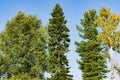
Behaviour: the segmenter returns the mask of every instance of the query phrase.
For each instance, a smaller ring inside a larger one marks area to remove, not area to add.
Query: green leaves
[[[119,65],[115,65],[117,66],[115,67],[119,76],[120,76],[120,66]]]
[[[2,71],[3,73],[8,72],[10,73],[11,77],[16,76],[18,76],[24,73],[24,74],[28,74],[26,75],[30,77],[28,78],[38,78],[38,75],[43,75],[46,69],[46,41],[46,36],[44,28],[42,28],[41,23],[41,21],[34,16],[30,15],[25,15],[24,13],[20,12],[18,12],[18,13],[12,20],[7,22],[6,26],[5,31],[3,31],[0,35],[0,42],[1,40],[0,47],[1,52],[4,56],[4,61],[7,62],[3,65],[7,67],[5,68],[0,69],[0,73],[2,69],[5,71]]]
[[[41,24],[41,20],[37,19],[37,17],[35,16],[29,15],[25,15],[23,12],[19,11],[16,16],[11,19],[12,20],[7,21],[4,31],[0,33],[0,75],[7,73],[9,77],[8,79],[11,80],[43,80],[44,78],[44,72],[48,72],[52,76],[47,80],[72,80],[73,76],[69,74],[69,62],[66,55],[70,50],[69,51],[69,46],[71,39],[69,38],[69,34],[70,30],[66,27],[67,20],[65,20],[64,12],[63,11],[59,4],[56,4],[51,14],[52,17],[49,20],[49,24],[45,27],[44,28]],[[98,15],[96,15],[96,10],[93,9],[88,11],[84,13],[84,18],[80,20],[80,22],[81,26],[77,25],[76,28],[78,31],[79,36],[82,40],[78,42],[75,42],[76,48],[76,52],[79,54],[80,58],[77,62],[78,62],[79,66],[79,68],[82,72],[82,76],[83,80],[100,80],[107,77],[106,74],[110,70],[107,70],[106,62],[106,58],[111,58],[111,55],[107,54],[111,47],[111,52],[114,51],[120,52],[120,31],[117,31],[117,26],[119,25],[120,17],[118,15],[111,13],[110,9],[105,8],[101,8],[100,11]],[[120,72],[120,68],[117,64],[115,67],[118,72],[119,75]],[[99,27],[101,32],[97,32]]]

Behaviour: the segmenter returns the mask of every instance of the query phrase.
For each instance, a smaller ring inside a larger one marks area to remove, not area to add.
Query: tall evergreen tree
[[[49,23],[48,30],[49,39],[47,40],[49,40],[48,44],[49,50],[48,65],[48,69],[51,74],[51,77],[47,80],[72,80],[71,75],[67,74],[69,73],[69,70],[68,61],[65,54],[66,53],[70,50],[68,50],[70,39],[68,34],[69,30],[66,26],[67,25],[65,25],[67,21],[65,19],[64,14],[59,4],[56,4],[54,9],[53,10],[52,14],[51,12],[52,17],[53,18],[49,19]]]
[[[80,70],[82,70],[82,76],[83,80],[100,80],[107,77],[107,76],[104,74],[108,72],[107,68],[106,70],[107,66],[105,64],[105,60],[103,55],[100,53],[102,50],[101,46],[100,48],[100,44],[101,43],[97,42],[96,37],[98,34],[96,27],[93,22],[95,21],[96,17],[96,11],[93,9],[89,11],[84,13],[84,17],[85,18],[81,19],[81,23],[82,27],[77,26],[77,31],[78,29],[79,33],[80,36],[83,40],[79,42],[75,42],[75,43],[77,47],[76,52],[78,52],[80,57],[81,57],[79,61],[78,59],[78,63],[80,66]]]
[[[5,73],[6,71],[11,77],[16,76],[21,76],[25,74],[31,78],[38,78],[43,79],[43,75],[45,68],[45,62],[46,54],[45,56],[46,48],[46,40],[44,32],[45,32],[43,28],[41,26],[41,21],[37,19],[37,17],[30,15],[25,15],[24,13],[20,12],[18,12],[18,13],[12,20],[7,22],[5,29],[0,35],[0,46],[1,54],[3,55],[5,62],[2,66],[5,66],[2,68],[0,68],[0,73],[1,71]]]

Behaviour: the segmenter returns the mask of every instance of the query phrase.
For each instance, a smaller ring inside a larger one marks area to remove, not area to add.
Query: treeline
[[[64,13],[62,9],[59,4],[56,4],[51,14],[52,17],[49,20],[49,22],[46,27],[41,25],[41,20],[39,20],[36,16],[30,15],[26,15],[22,12],[21,11],[17,13],[17,15],[7,22],[5,26],[5,30],[0,33],[0,76],[6,75],[6,80],[73,80],[73,74],[70,74],[70,67],[68,64],[69,62],[66,55],[70,50],[69,51],[69,46],[70,42],[69,33],[70,31],[66,25],[67,21],[65,18]],[[79,53],[80,59],[76,62],[79,64],[79,68],[82,72],[82,80],[99,80],[109,77],[106,75],[109,71],[111,73],[110,78],[110,80],[115,80],[115,76],[114,75],[116,69],[120,74],[120,68],[118,64],[116,63],[115,59],[114,54],[120,52],[119,47],[120,49],[120,31],[116,30],[118,26],[120,21],[120,17],[117,15],[112,13],[109,9],[105,8],[101,8],[98,14],[97,15],[96,10],[93,9],[88,11],[84,13],[84,17],[85,18],[81,19],[80,23],[83,27],[76,26],[77,29],[79,33],[80,38],[82,38],[82,40],[78,42],[75,42],[76,48],[76,52]],[[111,67],[110,71],[107,67],[107,59],[110,59]],[[46,78],[46,74],[45,73],[51,74],[50,75],[50,76]],[[97,29],[99,28],[100,30]]]

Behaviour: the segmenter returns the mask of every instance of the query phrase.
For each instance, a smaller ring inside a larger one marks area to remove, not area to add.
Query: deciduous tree
[[[101,41],[104,46],[108,48],[108,53],[110,54],[111,62],[111,76],[110,80],[115,80],[114,73],[114,71],[116,64],[114,56],[116,52],[116,51],[120,51],[117,49],[120,39],[120,31],[117,30],[118,25],[120,21],[119,16],[115,14],[111,13],[111,11],[109,9],[105,8],[101,8],[99,12],[99,14],[95,22],[94,23],[98,25],[98,26],[101,30],[102,31],[98,34],[97,39]]]
[[[6,71],[11,77],[18,76],[26,74],[29,75],[30,78],[38,78],[43,79],[43,74],[45,70],[46,48],[46,44],[45,31],[43,27],[41,25],[41,21],[34,16],[30,15],[25,15],[25,14],[21,12],[17,12],[19,13],[9,21],[7,23],[5,29],[0,35],[0,51],[4,58],[5,63],[1,65],[5,67],[4,68],[0,68],[0,73],[2,69],[4,70],[4,74]]]

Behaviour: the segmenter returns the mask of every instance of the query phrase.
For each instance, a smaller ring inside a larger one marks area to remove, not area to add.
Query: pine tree
[[[66,26],[67,25],[65,25],[67,21],[65,19],[64,14],[59,4],[56,4],[54,9],[53,10],[52,14],[51,12],[52,17],[53,18],[49,19],[48,32],[49,37],[48,41],[49,39],[48,45],[49,49],[48,64],[48,70],[51,74],[51,77],[47,80],[72,80],[71,75],[67,74],[69,73],[69,69],[67,57],[66,57],[65,53],[66,53],[70,50],[68,50],[70,39],[68,34],[69,30]]]
[[[45,70],[46,48],[46,40],[44,32],[45,32],[44,28],[42,28],[41,23],[41,21],[37,19],[37,17],[30,15],[25,15],[24,13],[20,12],[18,12],[18,13],[12,20],[7,22],[5,29],[0,35],[0,46],[1,54],[3,55],[5,63],[1,66],[4,66],[4,70],[3,68],[1,69],[0,67],[0,73],[3,69],[5,74],[6,72],[12,77],[17,76],[21,76],[25,74],[29,76],[31,78],[38,78],[43,79],[43,74]]]
[[[120,43],[119,44],[120,35],[120,31],[118,31],[116,30],[118,25],[120,21],[119,16],[115,14],[111,13],[111,11],[109,9],[105,8],[101,8],[99,12],[99,14],[97,20],[93,23],[96,24],[97,24],[102,31],[98,34],[97,39],[101,41],[104,46],[108,48],[108,53],[110,54],[111,64],[111,76],[110,80],[115,80],[114,74],[115,70],[114,72],[116,65],[116,64],[114,56],[117,50],[118,52],[119,50],[117,48]]]
[[[79,33],[80,36],[83,40],[79,42],[75,42],[75,43],[77,47],[76,52],[79,53],[80,58],[81,57],[79,61],[78,59],[78,63],[80,66],[80,70],[82,70],[82,76],[83,80],[100,80],[107,77],[105,74],[108,72],[107,67],[105,63],[105,61],[104,56],[100,53],[102,50],[101,46],[100,48],[100,44],[96,39],[96,37],[98,34],[96,27],[93,22],[94,22],[97,16],[96,15],[96,11],[93,9],[89,11],[84,13],[84,17],[85,18],[81,19],[81,23],[82,27],[77,26],[77,31],[78,29]]]

